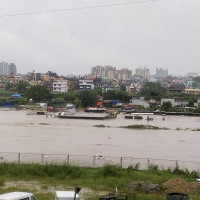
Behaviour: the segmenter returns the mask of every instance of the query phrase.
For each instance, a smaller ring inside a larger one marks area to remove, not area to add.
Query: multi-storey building
[[[146,79],[149,79],[150,77],[150,70],[147,68],[146,67],[144,68],[138,67],[140,68],[136,68],[135,73],[137,75],[142,77]]]
[[[96,77],[100,78],[99,77],[106,80],[112,80],[116,79],[121,80],[126,80],[131,78],[132,72],[132,71],[127,68],[122,68],[121,70],[117,70],[116,68],[109,65],[107,65],[104,67],[97,65],[99,66],[92,67],[91,70],[91,75],[92,77]]]
[[[17,73],[17,69],[15,64],[14,63],[10,63],[9,68],[10,68],[9,71],[10,69],[10,74],[16,75]]]
[[[132,75],[132,71],[127,68],[122,68],[121,70],[117,70],[117,79],[120,80],[125,80],[130,79]]]
[[[3,75],[8,75],[9,73],[9,64],[5,62],[1,62],[0,65],[0,73],[1,77]]]
[[[19,83],[20,79],[20,76],[8,75],[1,77],[1,82],[4,83],[8,83],[15,84],[15,85]]]
[[[104,77],[102,78],[107,79],[111,80],[116,79],[116,68],[109,65],[106,65],[104,68]]]
[[[68,91],[68,85],[67,80],[59,80],[55,82],[53,82],[53,92],[55,92],[64,93]]]
[[[99,65],[96,66],[91,68],[91,76],[94,77],[103,77],[104,75],[104,67],[103,67]]]
[[[5,62],[1,62],[0,65],[0,73],[1,77],[3,75],[10,75],[11,74],[16,75],[17,74],[17,70],[15,64],[14,63],[10,63],[10,64]]]
[[[79,80],[79,90],[94,90],[94,85],[93,80],[87,80],[83,79],[85,80]]]
[[[156,68],[156,77],[158,78],[162,78],[168,76],[168,69],[165,70],[161,68],[159,69],[160,68]]]

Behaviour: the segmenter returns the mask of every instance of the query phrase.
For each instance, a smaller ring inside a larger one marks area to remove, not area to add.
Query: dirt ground
[[[21,190],[26,189],[30,190],[33,194],[37,194],[38,193],[43,194],[47,194],[52,193],[50,194],[55,194],[55,191],[60,190],[62,191],[67,190],[74,190],[74,188],[70,186],[63,185],[55,186],[57,187],[51,186],[47,186],[46,184],[42,184],[36,181],[10,181],[4,183],[4,186],[2,186],[2,189],[17,188]],[[87,196],[91,194],[94,194],[94,192],[92,189],[86,188],[81,188],[81,190],[79,194],[80,199],[83,200],[85,199],[85,196]],[[107,194],[109,192],[96,192],[95,190],[95,193],[99,196],[103,196]]]

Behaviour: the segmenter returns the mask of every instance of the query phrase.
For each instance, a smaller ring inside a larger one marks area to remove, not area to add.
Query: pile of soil
[[[140,181],[134,181],[130,183],[127,187],[130,189],[134,191],[145,191],[152,192],[150,191],[156,192],[154,191],[159,191],[160,189],[158,185],[159,184],[153,184],[148,182]]]
[[[178,178],[174,179],[171,179],[164,183],[163,185],[165,192],[169,193],[174,192],[182,193],[193,194],[198,193],[200,190],[200,183],[198,182],[187,182],[182,179]]]

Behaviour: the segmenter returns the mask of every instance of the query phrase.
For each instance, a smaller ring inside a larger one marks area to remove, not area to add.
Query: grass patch
[[[45,123],[39,123],[39,125],[49,125],[51,124]]]
[[[40,200],[55,199],[55,191],[51,192],[47,191],[52,187],[59,188],[64,190],[68,188],[72,189],[77,185],[84,189],[88,188],[94,192],[87,193],[87,199],[98,200],[100,196],[106,192],[108,193],[114,191],[117,186],[119,192],[129,192],[127,185],[133,181],[139,181],[141,180],[161,185],[170,179],[173,179],[178,177],[186,181],[196,181],[196,172],[190,172],[187,170],[182,170],[178,169],[172,170],[169,169],[165,170],[159,170],[158,166],[154,165],[150,166],[149,170],[143,171],[138,170],[140,165],[137,162],[134,166],[130,166],[128,169],[123,169],[117,166],[109,165],[104,166],[96,168],[84,167],[70,166],[65,164],[47,164],[43,165],[37,164],[29,164],[21,163],[23,164],[11,163],[0,163],[0,193],[3,193],[13,191],[26,191],[34,193],[37,199]],[[25,188],[26,184],[21,187],[4,187],[5,183],[11,181],[11,182],[20,181],[28,181],[31,183],[37,182],[41,186],[41,191],[36,191],[34,187]],[[153,194],[142,192],[136,192],[136,199],[142,199],[140,200],[149,199],[165,199],[165,194],[163,190],[158,193]],[[100,195],[94,195],[96,194],[102,194]]]
[[[147,125],[133,124],[135,125],[121,126],[120,128],[135,129],[147,129],[160,130],[158,129],[166,130],[170,130],[167,128],[161,127],[163,128],[155,126]]]
[[[191,130],[193,131],[200,131],[200,129],[198,128],[194,129]]]
[[[102,124],[96,124],[98,125],[94,125],[93,127],[104,128],[109,128],[111,126],[107,126]]]

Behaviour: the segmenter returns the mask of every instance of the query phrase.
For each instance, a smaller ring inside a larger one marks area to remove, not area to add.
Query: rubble
[[[185,193],[194,194],[199,192],[200,190],[200,183],[198,182],[187,182],[182,179],[178,178],[174,179],[171,179],[164,183],[163,185],[165,192],[169,193],[176,192],[181,193]]]
[[[158,185],[159,184],[148,183],[150,182],[138,181],[134,181],[132,182],[128,185],[129,190],[130,189],[136,191],[150,191],[148,192],[153,191],[159,191],[160,189]]]

